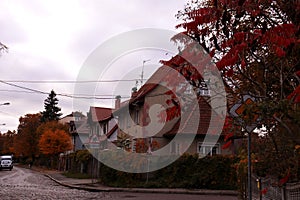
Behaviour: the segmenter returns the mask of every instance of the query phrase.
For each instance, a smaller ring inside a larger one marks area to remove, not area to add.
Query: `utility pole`
[[[145,60],[143,60],[142,70],[141,77],[141,87],[143,85],[144,73],[144,64],[149,61],[151,60],[149,59]]]
[[[251,177],[252,179],[251,168],[252,168],[251,165],[251,132],[253,131],[247,131],[248,133],[248,149],[247,147],[248,153],[248,199],[251,200],[252,200],[252,192]]]

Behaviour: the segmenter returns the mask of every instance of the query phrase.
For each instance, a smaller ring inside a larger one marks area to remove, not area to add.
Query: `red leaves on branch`
[[[159,112],[158,117],[160,123],[168,122],[169,121],[175,118],[180,117],[181,112],[180,111],[180,106],[172,106],[168,108],[165,111]]]
[[[227,141],[233,137],[235,135],[233,133],[229,133],[225,136],[224,141]]]
[[[180,117],[181,113],[180,109],[181,109],[180,105],[176,96],[173,92],[174,91],[170,90],[166,92],[165,93],[165,94],[170,96],[170,98],[166,100],[166,104],[170,107],[168,107],[163,111],[159,112],[158,117],[160,123],[163,123],[171,120],[175,118]]]
[[[244,41],[245,39],[246,33],[244,32],[237,32],[239,33],[235,33],[233,36],[235,40],[235,41],[240,42]]]
[[[291,100],[295,103],[300,103],[300,85],[298,86],[297,87],[291,94],[287,96],[287,99]]]
[[[222,149],[226,149],[230,147],[232,144],[232,140],[234,136],[235,129],[238,129],[239,131],[239,127],[235,127],[233,124],[233,118],[232,118],[228,116],[226,116],[224,125],[223,130],[223,134],[225,135],[224,140],[226,142],[222,147]]]
[[[180,107],[179,105],[177,106],[173,106],[166,109],[166,116],[165,120],[168,121],[169,121],[175,118],[180,117],[181,112],[180,111]]]
[[[264,45],[268,45],[275,53],[276,55],[280,57],[284,57],[286,55],[285,50],[288,46],[292,44],[297,42],[296,37],[296,33],[298,29],[299,28],[296,28],[294,24],[290,24],[286,23],[274,27],[266,31],[266,33],[261,36],[260,40],[260,44]]]
[[[189,31],[197,31],[200,24],[211,23],[211,22],[216,20],[218,18],[214,17],[216,16],[216,11],[214,8],[210,7],[204,7],[206,8],[201,8],[197,10],[194,10],[188,14],[189,17],[192,21],[180,24],[175,27],[178,28],[183,28]]]
[[[227,66],[232,66],[236,64],[239,58],[238,55],[238,51],[234,51],[234,49],[231,49],[221,60],[216,63],[217,68],[220,70],[224,69]]]
[[[241,67],[244,68],[246,67],[246,63],[244,58],[241,62]]]
[[[286,176],[279,180],[279,184],[281,185],[285,184],[288,180],[290,176],[290,174],[289,172]]]
[[[298,43],[296,34],[299,28],[291,22],[282,19],[282,13],[272,13],[272,9],[280,9],[280,5],[274,4],[273,0],[261,0],[257,1],[249,0],[236,1],[222,0],[215,1],[213,0],[208,0],[198,4],[198,9],[190,5],[185,12],[181,12],[181,16],[185,22],[178,25],[177,28],[181,27],[185,29],[184,33],[190,35],[200,43],[209,52],[211,56],[215,58],[218,69],[222,70],[226,67],[230,67],[241,66],[242,68],[246,66],[245,60],[254,60],[246,56],[258,53],[270,53],[280,57],[285,57],[287,48],[292,44]],[[232,75],[230,71],[227,75]],[[277,16],[278,20],[274,20]],[[214,52],[218,49],[218,53]]]
[[[284,50],[282,48],[278,47],[277,46],[275,53],[276,51],[276,55],[279,57],[284,57],[286,54]]]
[[[225,143],[222,147],[222,149],[226,149],[230,147],[232,143],[232,141],[230,139],[229,141]]]
[[[211,50],[209,54],[212,58],[215,54],[215,49],[216,51],[215,47],[212,51]]]
[[[233,70],[231,67],[226,73],[226,76],[231,77],[232,76],[234,71]]]
[[[259,192],[263,195],[264,195],[268,192],[268,188],[265,188],[263,189]]]

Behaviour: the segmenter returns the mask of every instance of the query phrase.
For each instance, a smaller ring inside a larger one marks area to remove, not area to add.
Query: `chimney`
[[[131,96],[132,98],[136,97],[137,91],[137,87],[133,87],[132,90]]]
[[[119,95],[115,97],[115,108],[116,110],[120,108],[121,100],[121,96]]]

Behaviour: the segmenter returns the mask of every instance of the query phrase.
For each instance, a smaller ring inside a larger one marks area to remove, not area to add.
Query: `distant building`
[[[84,142],[85,141],[87,140],[89,132],[89,127],[87,123],[87,117],[80,112],[75,111],[77,112],[72,112],[72,113],[61,118],[59,121],[61,123],[69,125],[69,132],[72,138],[73,150],[74,151],[85,149]]]
[[[90,109],[88,113],[88,117],[87,122],[90,128],[88,137],[84,144],[87,148],[98,148],[101,150],[108,148],[108,147],[111,143],[117,139],[117,124],[115,119],[113,118],[112,113],[113,109],[111,108],[99,107],[90,107]]]

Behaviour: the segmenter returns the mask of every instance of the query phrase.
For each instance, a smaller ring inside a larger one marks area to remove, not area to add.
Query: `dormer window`
[[[184,90],[184,94],[189,95],[193,93],[194,92],[193,90],[193,86],[189,84],[185,83],[180,83],[177,88],[177,92],[182,92],[183,88]]]
[[[199,91],[199,95],[202,96],[210,96],[211,94],[210,95],[210,90],[206,89],[200,89]]]

